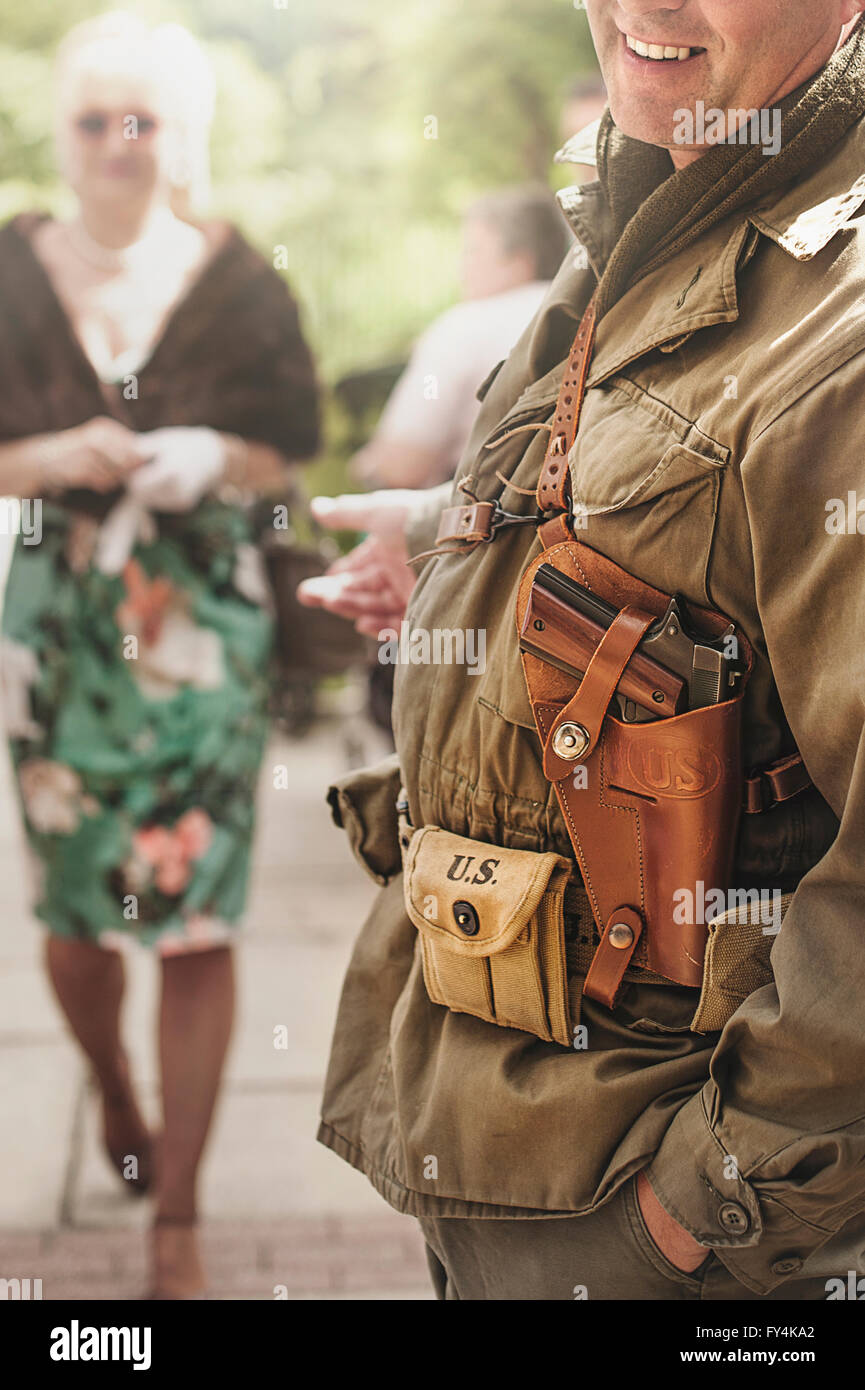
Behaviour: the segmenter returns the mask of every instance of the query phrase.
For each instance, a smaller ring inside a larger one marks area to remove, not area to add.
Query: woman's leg
[[[156,1291],[167,1295],[197,1293],[205,1286],[195,1237],[196,1181],[199,1164],[214,1111],[233,1022],[234,1004],[233,954],[229,948],[223,947],[162,958],[163,980],[160,1027],[160,1051],[164,1125],[159,1154],[154,1242]]]
[[[62,938],[52,934],[47,937],[45,956],[49,978],[72,1032],[91,1063],[102,1094],[104,1139],[112,1161],[139,1192],[143,1190],[149,1178],[151,1140],[137,1104],[120,1035],[120,1013],[125,981],[123,961],[119,953],[101,948],[93,942]],[[130,1157],[138,1161],[135,1166],[129,1164]]]

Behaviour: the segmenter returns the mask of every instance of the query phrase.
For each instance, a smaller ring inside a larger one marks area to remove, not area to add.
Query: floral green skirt
[[[157,539],[137,546],[119,576],[106,576],[93,563],[98,521],[44,503],[40,544],[26,544],[18,537],[7,584],[0,658],[6,725],[37,884],[35,912],[53,933],[113,947],[135,940],[166,954],[224,943],[241,921],[247,889],[257,776],[264,748],[272,624],[260,567],[243,511],[210,500],[184,517],[159,517]]]

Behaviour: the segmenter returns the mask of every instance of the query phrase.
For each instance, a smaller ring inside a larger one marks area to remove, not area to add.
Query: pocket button
[[[778,1260],[771,1266],[772,1272],[778,1275],[788,1275],[799,1272],[803,1266],[803,1260],[795,1256],[790,1256]]]
[[[718,1214],[719,1224],[724,1230],[732,1234],[743,1234],[749,1229],[750,1219],[746,1209],[737,1203],[729,1202],[722,1205]]]

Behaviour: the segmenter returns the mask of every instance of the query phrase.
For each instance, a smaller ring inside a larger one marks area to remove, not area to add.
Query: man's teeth
[[[678,47],[647,44],[626,35],[626,41],[629,48],[639,56],[655,60],[673,60],[684,61],[690,57],[694,51],[689,47]]]

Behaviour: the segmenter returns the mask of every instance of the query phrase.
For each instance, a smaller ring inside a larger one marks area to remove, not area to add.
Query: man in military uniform
[[[598,181],[558,195],[577,239],[530,329],[479,392],[484,405],[452,488],[321,504],[323,517],[371,532],[354,558],[306,597],[358,618],[368,632],[399,621],[405,588],[400,536],[419,573],[406,614],[412,630],[485,631],[486,668],[406,661],[396,669],[395,757],[333,786],[329,799],[360,860],[382,886],[348,968],[324,1096],[320,1140],[364,1173],[391,1205],[420,1219],[439,1296],[466,1299],[826,1299],[827,1281],[860,1271],[865,1238],[865,852],[865,608],[862,591],[865,482],[858,420],[865,375],[865,39],[862,0],[585,0],[610,103],[596,137]],[[784,902],[783,924],[753,928],[734,912],[721,949],[713,922],[701,989],[636,964],[623,972],[613,1002],[586,985],[605,939],[576,873],[574,840],[549,777],[514,623],[520,577],[549,544],[556,508],[538,516],[535,497],[563,408],[568,360],[589,372],[575,439],[567,442],[564,531],[645,586],[726,616],[749,645],[752,663],[741,707],[747,798],[739,817],[731,884]],[[568,997],[538,1014],[532,931],[545,932],[562,900]],[[590,301],[597,325],[593,352],[573,347]]]

